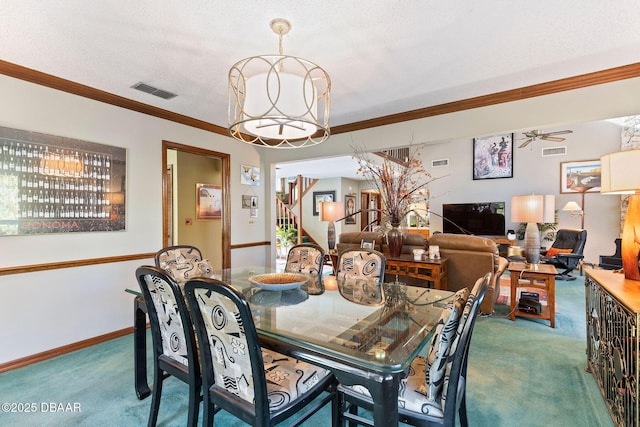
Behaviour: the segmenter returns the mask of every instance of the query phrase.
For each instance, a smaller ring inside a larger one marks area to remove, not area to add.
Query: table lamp
[[[525,256],[527,263],[537,268],[540,258],[540,233],[537,224],[554,222],[555,218],[555,204],[553,195],[533,195],[515,196],[511,198],[511,222],[527,223],[525,234]]]
[[[621,249],[623,270],[626,279],[640,281],[639,261],[640,245],[640,196],[638,192],[640,188],[640,174],[637,169],[640,164],[640,149],[635,149],[608,154],[601,157],[601,194],[630,194],[622,235]]]
[[[331,252],[335,247],[336,240],[335,231],[335,226],[334,221],[341,220],[344,216],[344,203],[340,202],[321,202],[319,210],[320,221],[329,221],[328,230],[328,248]]]

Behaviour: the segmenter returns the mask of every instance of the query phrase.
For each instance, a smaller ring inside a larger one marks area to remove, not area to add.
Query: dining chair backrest
[[[285,267],[285,272],[304,273],[314,275],[321,276],[324,263],[325,252],[323,248],[318,245],[310,243],[304,243],[293,246],[289,251]]]
[[[382,253],[370,249],[352,248],[344,251],[339,255],[336,277],[339,291],[342,296],[349,301],[364,305],[369,305],[373,306],[382,304],[384,301],[383,283],[386,258]]]
[[[386,259],[385,255],[378,251],[371,249],[351,248],[343,251],[339,256],[337,269],[336,273],[337,279],[350,278],[378,279],[380,282],[384,282],[384,276],[386,264]]]
[[[304,363],[275,352],[261,348],[257,332],[249,305],[243,295],[219,280],[207,278],[197,278],[188,281],[185,286],[186,299],[190,308],[200,346],[203,374],[203,389],[210,394],[204,407],[204,425],[213,425],[212,409],[214,404],[250,424],[258,426],[269,426],[294,414],[310,403],[313,398],[305,398],[305,394],[319,396],[333,379],[328,370]],[[322,400],[322,406],[333,399],[330,397]],[[267,381],[267,370],[269,374],[269,385]],[[320,406],[313,404],[318,410]]]
[[[171,276],[163,270],[153,266],[142,266],[136,269],[136,277],[143,295],[149,318],[153,345],[154,363],[154,383],[149,425],[155,425],[157,419],[162,389],[162,382],[167,377],[165,373],[169,374],[178,378],[189,385],[189,413],[187,426],[195,426],[197,422],[201,388],[202,381],[193,326],[190,317],[181,289]]]
[[[466,406],[460,411],[461,406],[465,404],[467,367],[468,355],[473,331],[479,308],[483,301],[492,277],[492,273],[487,273],[486,275],[478,279],[470,293],[462,313],[455,336],[450,345],[444,379],[441,404],[444,411],[444,420],[455,420],[456,413],[460,412],[460,417],[464,419],[466,424]]]
[[[198,248],[188,245],[178,245],[165,248],[157,252],[155,256],[155,260],[156,266],[166,271],[176,280],[181,283],[191,278],[198,277],[209,277],[213,272],[213,268],[206,259],[203,259],[201,252]]]
[[[158,251],[155,255],[155,265],[159,268],[165,270],[171,265],[176,264],[194,263],[203,260],[201,251],[197,247],[189,245],[176,245],[172,246],[166,247]]]
[[[156,267],[148,266],[141,266],[135,272],[146,303],[147,307],[155,350],[158,355],[164,355],[185,366],[190,364],[189,356],[193,353],[189,351],[190,343],[194,343],[194,333],[182,292],[176,282],[165,272]]]

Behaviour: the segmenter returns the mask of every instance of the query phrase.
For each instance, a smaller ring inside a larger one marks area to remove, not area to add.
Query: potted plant
[[[296,241],[297,237],[297,229],[290,224],[286,228],[279,225],[276,228],[276,240],[279,247],[279,256],[285,259],[291,246],[293,246]]]

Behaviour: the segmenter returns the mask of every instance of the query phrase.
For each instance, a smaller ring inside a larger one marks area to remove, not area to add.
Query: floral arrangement
[[[358,172],[369,182],[375,186],[382,198],[381,205],[382,220],[396,226],[402,223],[409,213],[413,211],[413,206],[418,203],[428,203],[430,195],[428,184],[436,179],[428,172],[424,168],[420,159],[420,147],[410,146],[408,156],[402,164],[387,157],[374,156],[360,148],[355,148],[353,157],[359,165]]]

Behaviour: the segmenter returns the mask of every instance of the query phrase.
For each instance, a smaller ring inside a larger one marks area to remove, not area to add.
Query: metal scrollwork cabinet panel
[[[624,275],[607,270],[587,270],[585,283],[586,291],[587,362],[587,370],[591,372],[596,380],[615,424],[619,426],[639,426],[639,391],[638,359],[639,355],[638,330],[640,311],[640,282],[625,279]]]

